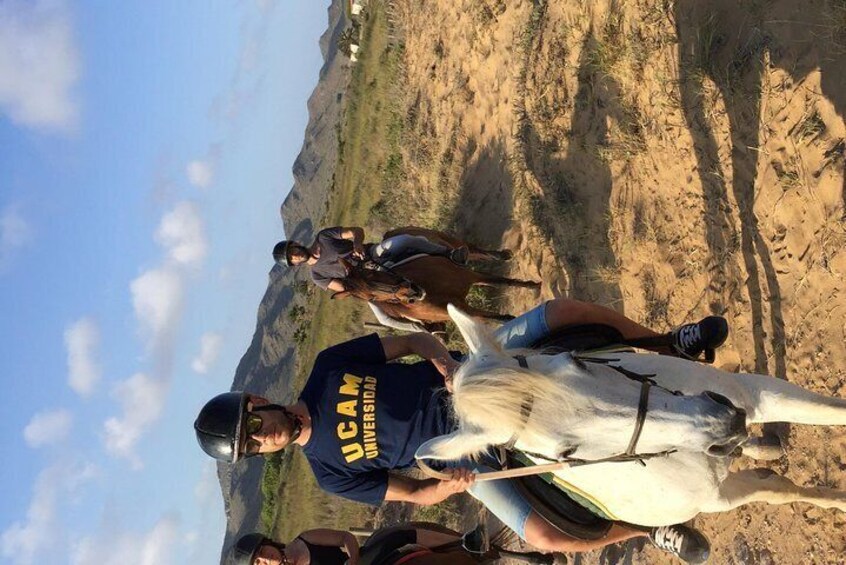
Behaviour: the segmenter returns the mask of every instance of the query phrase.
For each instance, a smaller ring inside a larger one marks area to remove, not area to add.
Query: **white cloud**
[[[76,44],[69,15],[63,1],[51,0],[6,0],[0,3],[0,110],[14,122],[26,126],[57,130],[68,130],[77,123],[79,112],[72,91],[80,76],[80,58]]]
[[[207,332],[201,336],[200,352],[194,359],[191,366],[194,371],[200,374],[207,374],[215,363],[219,355],[223,342],[223,337],[217,333]]]
[[[134,311],[139,322],[153,344],[160,344],[170,337],[181,314],[183,302],[184,284],[181,276],[176,272],[170,269],[162,268],[147,271],[130,283]]]
[[[135,445],[143,434],[160,416],[166,400],[169,386],[166,381],[153,378],[142,373],[138,373],[115,386],[112,396],[121,404],[123,411],[122,416],[109,418],[105,423],[105,444],[108,451],[114,455],[128,459],[136,469],[142,467],[141,460],[135,452]]]
[[[202,262],[206,255],[208,246],[206,241],[204,223],[195,205],[186,201],[179,203],[169,212],[163,216],[155,235],[155,239],[167,249],[169,258],[177,264],[188,265],[196,265]]]
[[[82,318],[66,329],[64,335],[65,346],[67,351],[68,374],[68,384],[75,392],[84,397],[90,396],[101,379],[101,368],[97,358],[96,352],[100,342],[100,332],[97,323],[89,318]]]
[[[200,188],[208,188],[214,182],[214,164],[209,160],[195,160],[188,163],[186,167],[186,174],[191,185]]]
[[[209,188],[215,182],[217,166],[220,161],[222,150],[221,144],[216,143],[211,143],[208,148],[205,157],[196,159],[191,161],[186,165],[185,172],[190,184],[198,188],[203,189]]]
[[[180,534],[180,524],[177,515],[168,514],[160,518],[150,530],[142,533],[125,531],[121,532],[101,531],[97,537],[85,537],[77,543],[72,553],[70,562],[74,565],[166,565],[177,562],[178,546],[184,538]]]
[[[31,240],[32,236],[32,230],[30,226],[20,213],[19,206],[12,204],[5,207],[0,214],[0,269],[5,269],[14,256],[17,251]],[[2,18],[2,4],[0,4],[0,18]],[[2,29],[0,29],[0,36],[2,33]]]
[[[83,483],[95,477],[99,473],[95,466],[85,463],[69,463],[64,460],[60,463],[45,469],[40,473],[34,484],[32,497],[24,520],[13,523],[0,536],[0,554],[16,565],[30,565],[36,562],[36,557],[55,550],[55,546],[60,538],[58,534],[60,527],[57,520],[58,503],[65,498],[60,495],[74,494]]]
[[[29,423],[24,429],[23,435],[25,440],[29,446],[34,448],[58,443],[67,437],[71,429],[73,422],[73,415],[69,410],[63,409],[52,411],[46,411],[35,414]]]

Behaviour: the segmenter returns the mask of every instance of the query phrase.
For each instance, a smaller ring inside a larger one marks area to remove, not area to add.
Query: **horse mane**
[[[351,295],[364,300],[373,300],[376,293],[385,293],[392,294],[396,292],[403,282],[401,278],[391,273],[368,269],[354,268],[344,280],[344,287]]]
[[[590,401],[579,395],[566,385],[566,371],[578,374],[582,369],[573,361],[564,373],[557,371],[555,375],[546,375],[533,370],[514,366],[508,363],[505,351],[473,356],[457,370],[453,383],[453,410],[462,427],[492,433],[491,444],[506,441],[513,433],[519,433],[522,445],[548,446],[560,444],[567,438],[557,433],[566,427],[566,422],[574,422],[590,409]],[[527,421],[524,407],[529,400],[531,405],[531,412]]]

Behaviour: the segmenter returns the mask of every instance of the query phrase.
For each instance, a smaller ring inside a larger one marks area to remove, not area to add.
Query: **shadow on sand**
[[[699,174],[705,191],[706,219],[706,238],[710,253],[712,311],[725,311],[724,291],[729,279],[742,280],[743,273],[730,273],[725,260],[739,244],[746,273],[745,285],[750,301],[754,348],[754,371],[786,379],[785,336],[781,291],[769,248],[761,233],[754,209],[756,180],[760,146],[762,83],[766,63],[784,69],[798,82],[815,69],[820,68],[822,94],[833,103],[840,116],[846,112],[846,32],[841,30],[843,44],[839,44],[831,23],[833,3],[796,1],[738,3],[731,0],[707,2],[679,0],[675,10],[679,47],[679,66],[683,110],[694,141]],[[729,121],[731,140],[730,171],[725,170],[719,158],[717,137],[708,124],[703,105],[703,82],[707,78],[716,85],[724,101]],[[729,190],[737,204],[740,233],[735,233],[733,211],[729,204]],[[787,426],[770,426],[768,430],[786,439]],[[767,341],[772,352],[773,368],[769,367]],[[842,198],[846,201],[846,182],[845,178]],[[814,46],[813,52],[806,47],[811,41]]]

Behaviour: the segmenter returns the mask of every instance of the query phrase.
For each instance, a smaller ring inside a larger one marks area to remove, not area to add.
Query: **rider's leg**
[[[463,536],[444,532],[434,531],[430,529],[422,528],[416,528],[416,543],[428,548],[435,548],[460,541]]]
[[[545,310],[545,318],[548,330],[552,332],[563,327],[578,325],[595,324],[600,324],[613,327],[619,331],[625,339],[632,339],[659,336],[660,334],[635,322],[614,310],[595,304],[564,298],[558,298],[547,302]]]
[[[386,239],[373,247],[372,256],[377,262],[383,263],[387,262],[392,263],[396,263],[411,256],[419,254],[449,256],[451,248],[447,246],[436,244],[421,236],[416,236],[401,234]]]
[[[534,511],[529,514],[525,524],[524,540],[543,551],[576,552],[588,551],[637,537],[643,537],[648,536],[648,532],[614,523],[604,537],[594,540],[584,540],[568,536],[553,526]]]
[[[522,539],[542,550],[549,551],[574,552],[587,551],[637,537],[648,537],[658,547],[692,563],[702,563],[707,556],[709,547],[706,537],[692,528],[680,525],[657,528],[646,528],[617,523],[611,523],[608,530],[602,538],[594,540],[584,540],[567,535],[554,527],[533,510],[530,504],[515,487],[511,480],[500,480],[496,481],[477,481],[468,489],[469,493],[485,505],[487,509]],[[487,466],[479,465],[475,472],[487,470]]]
[[[565,327],[589,324],[603,324],[616,328],[627,339],[657,336],[656,332],[642,326],[620,314],[605,307],[566,298],[557,298],[540,305],[498,328],[493,335],[506,349],[516,349],[527,348],[558,330]]]
[[[647,328],[611,309],[598,305],[565,298],[558,298],[540,305],[498,329],[495,334],[498,340],[508,349],[529,347],[558,330],[565,327],[592,324],[603,324],[614,328],[619,331],[626,340],[658,337],[662,335]],[[715,348],[722,344],[727,334],[727,327],[723,318],[709,317],[698,323],[681,326],[673,334],[673,339],[668,341],[668,345],[640,345],[645,348],[659,353],[695,357],[706,348]]]

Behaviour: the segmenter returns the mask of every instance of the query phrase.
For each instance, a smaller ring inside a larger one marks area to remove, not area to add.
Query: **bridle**
[[[352,286],[359,286],[359,290],[370,290],[391,295],[390,300],[375,300],[378,301],[394,301],[401,303],[420,301],[425,299],[426,294],[424,289],[412,281],[400,275],[393,270],[379,264],[380,269],[385,269],[381,272],[387,272],[398,281],[394,283],[367,278],[363,273],[372,272],[380,272],[376,269],[371,269],[359,266],[352,269],[350,273],[360,274],[360,276],[346,279]],[[404,288],[408,288],[420,297],[413,300],[404,300],[397,297],[397,294]]]
[[[620,360],[572,355],[575,362],[584,366],[585,362],[605,365],[615,370],[624,376],[641,384],[638,405],[633,432],[626,450],[622,453],[604,458],[594,459],[584,459],[573,457],[578,447],[572,448],[560,454],[557,458],[553,459],[541,454],[520,450],[527,455],[552,462],[566,463],[570,466],[581,466],[593,464],[616,462],[629,462],[636,461],[645,466],[645,461],[653,458],[666,456],[676,452],[676,448],[657,452],[637,453],[637,444],[641,436],[648,410],[648,403],[650,391],[653,386],[666,390],[675,395],[681,394],[664,388],[653,381],[654,374],[640,374],[610,363]],[[529,420],[534,404],[534,395],[528,393],[521,404],[521,425],[512,435],[506,443],[496,447],[500,452],[500,462],[504,463],[504,452],[513,449]],[[514,356],[521,368],[528,369],[528,363],[525,356],[521,355]]]

